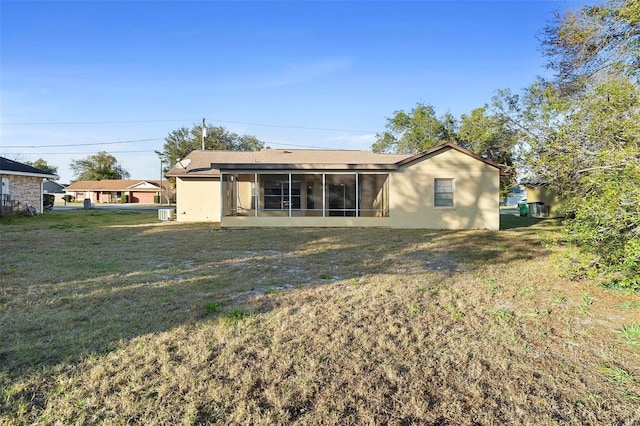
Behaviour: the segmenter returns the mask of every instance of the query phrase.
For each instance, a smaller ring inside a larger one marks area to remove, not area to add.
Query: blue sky
[[[537,75],[546,73],[537,38],[555,11],[579,6],[575,1],[510,1],[321,2],[317,1],[261,2],[164,2],[141,1],[118,2],[0,1],[1,104],[0,155],[27,161],[41,157],[58,167],[62,183],[74,179],[68,163],[102,150],[112,153],[135,179],[158,179],[160,163],[154,150],[160,150],[169,131],[205,120],[234,132],[253,135],[275,148],[317,147],[322,148],[368,149],[395,110],[409,110],[419,102],[433,105],[439,116],[448,111],[457,116],[489,102],[496,89],[507,88],[517,91],[529,85]]]

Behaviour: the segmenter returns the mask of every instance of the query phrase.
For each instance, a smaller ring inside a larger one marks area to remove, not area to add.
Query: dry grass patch
[[[3,248],[0,317],[0,423],[153,424],[497,424],[632,424],[639,420],[640,378],[638,346],[624,340],[625,332],[634,339],[640,300],[637,294],[616,294],[586,282],[572,282],[558,276],[548,259],[562,248],[549,243],[555,231],[547,222],[501,232],[362,229],[277,229],[221,230],[209,225],[157,225],[155,218],[147,214],[88,216],[86,212],[64,214],[2,223]]]

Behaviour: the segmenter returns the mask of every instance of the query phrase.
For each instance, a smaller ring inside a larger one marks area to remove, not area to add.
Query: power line
[[[10,146],[3,146],[3,148],[28,148],[32,149],[41,148],[67,147],[84,146],[108,145],[113,144],[122,144],[131,143],[146,142],[151,141],[164,140],[164,138],[152,138],[148,139],[143,139],[123,141],[100,142],[96,143],[67,144],[49,145],[38,145],[26,146],[22,145]]]
[[[187,119],[181,120],[175,119],[170,120],[138,120],[116,121],[87,121],[53,122],[7,122],[1,124],[4,125],[14,125],[18,126],[25,125],[86,125],[109,124],[128,124],[151,123],[176,122],[181,122],[190,121],[195,122],[199,120]],[[208,120],[212,122],[237,124],[275,128],[281,128],[305,130],[332,131],[339,131],[357,133],[377,133],[377,131],[371,130],[332,128],[300,126],[274,124],[236,121],[230,120],[210,119]]]
[[[326,147],[312,146],[308,145],[292,144],[278,142],[270,141],[260,141],[265,143],[266,144],[270,144],[286,146],[298,147],[314,149],[326,150],[333,149],[333,148]]]
[[[132,120],[110,121],[81,121],[59,122],[6,122],[1,125],[18,125],[16,126],[25,125],[85,125],[108,124],[128,124],[151,123],[176,122],[195,121],[191,119],[173,119],[169,120]]]
[[[122,141],[115,141],[91,143],[68,144],[46,145],[28,145],[26,146],[22,145],[2,146],[2,149],[8,148],[13,149],[30,149],[49,148],[70,147],[89,146],[106,145],[117,144],[136,143],[153,141],[164,140],[166,138],[150,138],[144,139]],[[259,140],[266,144],[270,144],[305,148],[316,149],[333,149],[328,147],[286,143],[282,142]],[[122,152],[141,152],[139,151],[119,151]]]
[[[3,155],[63,155],[90,155],[98,153],[94,151],[92,152],[40,152],[36,153],[16,152],[4,152]],[[155,152],[155,150],[132,150],[128,151],[109,151],[109,154],[134,153]]]
[[[321,146],[303,145],[299,144],[293,144],[271,141],[261,141],[267,144],[271,144],[275,146],[287,146],[303,148],[323,150],[327,150],[334,149],[329,147]],[[95,154],[96,150],[91,152],[38,152],[37,155],[88,155]],[[157,150],[128,150],[126,151],[109,151],[110,154],[133,153],[151,152],[155,152]],[[11,155],[32,155],[36,153],[16,152],[7,152],[4,154]]]
[[[361,133],[377,133],[376,131],[370,130],[347,129],[335,128],[310,127],[302,126],[280,125],[269,124],[248,122],[234,121],[222,120],[210,119],[210,121],[226,123],[239,124],[258,126],[266,127],[279,128],[299,129],[306,130],[334,131],[339,131]]]

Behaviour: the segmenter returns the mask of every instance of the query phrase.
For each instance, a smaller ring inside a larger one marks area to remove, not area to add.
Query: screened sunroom
[[[389,217],[389,174],[380,172],[376,173],[366,172],[321,172],[289,173],[270,171],[255,173],[221,173],[221,199],[222,217],[308,217],[312,218],[339,217]]]

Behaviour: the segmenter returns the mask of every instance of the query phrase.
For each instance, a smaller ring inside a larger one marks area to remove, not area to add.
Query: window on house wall
[[[436,178],[434,182],[434,205],[437,207],[450,207],[454,206],[454,179],[450,178]]]

